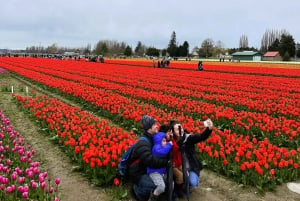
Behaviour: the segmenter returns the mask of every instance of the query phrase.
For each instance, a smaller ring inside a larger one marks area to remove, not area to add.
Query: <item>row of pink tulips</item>
[[[33,161],[32,158],[36,151],[32,149],[30,145],[26,145],[21,134],[15,131],[8,118],[7,119],[1,110],[0,111],[0,182],[0,199],[5,201],[26,200],[35,200],[58,201],[58,185],[61,183],[59,178],[55,179],[55,187],[53,184],[47,172],[42,172],[39,166],[41,164],[37,161]]]

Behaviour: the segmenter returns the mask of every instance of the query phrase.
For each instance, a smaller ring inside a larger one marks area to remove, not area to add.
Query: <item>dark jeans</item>
[[[156,187],[152,180],[149,176],[150,175],[144,174],[146,175],[141,176],[140,180],[135,184],[133,186],[133,190],[138,200],[148,200],[151,193],[155,188]]]

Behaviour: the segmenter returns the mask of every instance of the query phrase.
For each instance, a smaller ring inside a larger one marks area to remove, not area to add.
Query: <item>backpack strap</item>
[[[151,147],[151,144],[148,138],[144,136],[142,136],[138,139],[146,141]]]

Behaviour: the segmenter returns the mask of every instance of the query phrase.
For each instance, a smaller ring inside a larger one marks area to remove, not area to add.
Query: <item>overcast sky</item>
[[[178,45],[182,45],[184,41],[188,42],[191,49],[196,46],[200,47],[204,39],[211,38],[214,42],[221,41],[227,49],[239,47],[239,40],[242,35],[247,35],[249,47],[260,48],[263,34],[268,30],[280,30],[284,29],[290,33],[296,42],[300,42],[300,0],[252,0],[248,1],[234,0],[210,0],[206,1],[196,0],[109,0],[84,0],[80,1],[72,0],[1,0],[0,7],[0,48],[17,49],[24,49],[31,46],[42,46],[46,47],[55,43],[60,47],[85,47],[90,43],[93,49],[99,40],[114,40],[125,43],[135,48],[138,41],[147,46],[152,46],[158,48],[166,48],[171,37],[172,32],[175,31]]]

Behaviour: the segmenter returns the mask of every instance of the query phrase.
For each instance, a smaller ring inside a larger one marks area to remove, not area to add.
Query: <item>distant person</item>
[[[102,55],[99,59],[100,63],[104,63],[104,59]]]
[[[164,68],[165,67],[165,63],[164,58],[161,62],[161,67]]]
[[[169,58],[166,62],[166,67],[169,67],[170,63],[170,62]]]
[[[198,64],[198,71],[203,71],[204,70],[202,65],[202,61],[199,61]]]

